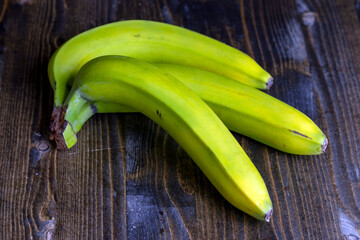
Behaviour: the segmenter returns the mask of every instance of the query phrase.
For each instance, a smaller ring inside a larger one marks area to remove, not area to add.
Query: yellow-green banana
[[[254,87],[264,89],[270,87],[272,80],[271,76],[257,64],[254,60],[244,53],[227,45],[208,37],[186,29],[168,24],[150,21],[140,20],[127,20],[104,25],[82,33],[74,37],[61,46],[53,55],[48,66],[48,72],[51,84],[54,89],[55,107],[62,105],[77,73],[82,66],[91,59],[101,56],[110,55],[121,55],[133,57],[150,62],[167,63],[172,63],[191,66],[215,72],[237,80]]]
[[[84,65],[80,72],[66,101],[67,107],[65,117],[72,115],[88,102],[111,102],[125,105],[148,116],[168,132],[182,147],[196,163],[217,189],[231,204],[252,216],[258,219],[268,221],[272,213],[272,204],[265,185],[258,171],[230,132],[212,110],[192,91],[182,83],[170,75],[163,72],[158,68],[148,63],[131,58],[119,56],[98,57]],[[72,127],[65,122],[63,134]]]
[[[324,152],[327,144],[327,140],[325,136],[315,123],[304,114],[283,102],[263,92],[245,85],[239,82],[214,73],[190,67],[171,64],[154,64],[159,68],[175,77],[190,88],[206,102],[230,130],[237,132],[282,151],[294,154],[309,155],[320,154]],[[135,110],[123,105],[106,102],[86,103],[80,111],[76,111],[74,114],[68,114],[68,121],[72,125],[74,133],[69,132],[65,140],[71,147],[76,141],[76,137],[72,136],[79,131],[84,123],[95,113],[134,112]],[[103,68],[102,71],[105,75],[107,70]]]

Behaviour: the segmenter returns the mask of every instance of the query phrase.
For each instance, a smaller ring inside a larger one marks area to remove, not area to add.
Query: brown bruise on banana
[[[67,111],[67,106],[64,107],[62,106],[58,107],[55,107],[53,110],[50,122],[49,131],[49,136],[50,140],[55,140],[58,149],[63,150],[67,149],[67,147],[65,141],[62,134],[64,131],[68,123],[65,119],[66,109]]]
[[[300,136],[310,139],[312,139],[312,138],[301,133],[294,130],[289,130],[288,128],[288,132],[289,131]]]
[[[84,95],[79,94],[81,98],[85,100],[86,101],[88,101],[88,99],[83,96]]]
[[[93,113],[96,114],[98,112],[96,106],[93,104],[91,104],[90,107]]]
[[[162,116],[160,112],[158,111],[160,110],[156,110],[156,112],[159,118],[162,119]]]

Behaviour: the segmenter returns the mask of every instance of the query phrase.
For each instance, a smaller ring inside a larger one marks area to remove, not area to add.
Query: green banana
[[[191,66],[215,72],[245,83],[256,88],[265,89],[270,87],[272,83],[272,78],[269,73],[262,69],[254,60],[244,53],[227,45],[201,34],[179,27],[168,24],[150,21],[140,20],[127,20],[104,25],[82,33],[74,37],[61,46],[53,55],[50,61],[48,68],[49,79],[54,90],[54,97],[55,107],[61,106],[65,99],[75,77],[80,68],[87,62],[92,59],[100,56],[111,55],[121,55],[133,57],[150,62],[172,63]]]
[[[231,204],[257,219],[269,221],[272,213],[272,204],[265,185],[258,171],[230,132],[216,115],[198,96],[182,83],[170,75],[163,72],[158,68],[148,63],[128,57],[116,56],[104,56],[90,61],[83,66],[66,101],[65,119],[77,112],[89,102],[111,102],[124,105],[142,113],[152,119],[168,132],[183,148],[195,162],[218,190]],[[65,122],[64,129],[64,133],[72,127]]]
[[[175,77],[191,89],[205,101],[230,130],[237,132],[277,149],[288,153],[306,155],[320,154],[324,152],[327,144],[327,140],[325,136],[315,123],[304,114],[283,102],[263,92],[245,85],[239,82],[214,73],[190,67],[171,64],[154,64],[159,68]],[[67,119],[73,128],[73,134],[70,130],[65,140],[70,148],[77,141],[75,135],[81,128],[84,123],[95,113],[133,112],[137,111],[126,106],[107,102],[96,102],[94,103],[88,103],[82,107],[81,111],[77,111],[73,114],[69,113]],[[101,72],[106,73],[106,69]]]

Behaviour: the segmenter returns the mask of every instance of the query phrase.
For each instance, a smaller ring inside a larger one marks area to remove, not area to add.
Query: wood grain
[[[2,0],[0,4],[0,146],[0,165],[0,239],[308,239],[360,239],[360,65],[360,51],[359,0],[279,0],[275,1],[245,0],[219,2],[210,0],[136,0],[132,1],[110,0],[81,0],[77,1],[57,0]],[[98,115],[89,120],[79,134],[79,144],[67,151],[58,151],[47,140],[47,129],[52,109],[52,90],[47,78],[47,64],[52,53],[65,41],[83,31],[107,23],[124,19],[147,19],[170,23],[200,32],[240,49],[251,56],[274,76],[275,82],[269,93],[302,111],[315,121],[328,137],[330,143],[326,153],[319,156],[298,156],[283,153],[235,133],[236,137],[263,176],[274,205],[273,220],[268,224],[249,217],[226,202],[182,149],[163,129],[141,114],[116,114]]]

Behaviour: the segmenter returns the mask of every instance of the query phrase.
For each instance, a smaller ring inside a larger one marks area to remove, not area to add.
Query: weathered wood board
[[[203,0],[103,0],[0,0],[0,29],[0,239],[360,239],[360,47],[360,2],[356,0],[282,0],[270,1],[252,0],[225,1]],[[67,151],[57,151],[52,143],[48,150],[47,133],[51,113],[53,93],[47,77],[47,64],[52,53],[65,41],[81,32],[99,25],[125,19],[143,19],[161,21],[185,27],[207,35],[240,49],[251,56],[274,76],[275,83],[268,93],[301,110],[316,122],[329,138],[327,153],[317,156],[298,156],[286,154],[234,133],[236,137],[263,176],[274,205],[274,214],[271,223],[260,222],[244,214],[226,202],[182,149],[163,129],[141,114],[110,114],[98,115],[89,120],[80,132],[78,145]]]

